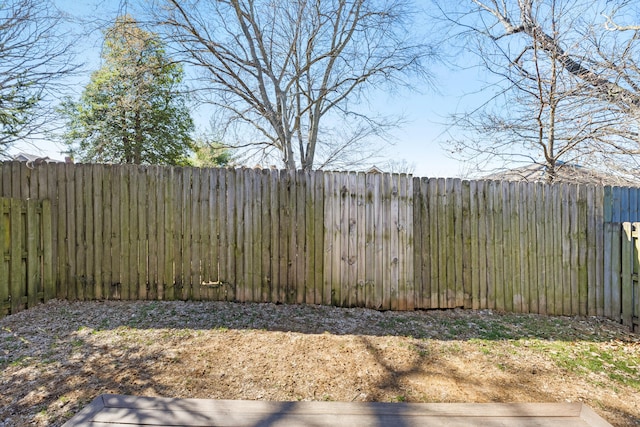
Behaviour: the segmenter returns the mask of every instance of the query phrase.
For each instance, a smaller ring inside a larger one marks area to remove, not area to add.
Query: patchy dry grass
[[[60,425],[100,393],[116,393],[154,396],[235,399],[420,402],[585,402],[614,425],[640,425],[640,338],[615,323],[591,318],[584,319],[455,310],[397,313],[315,306],[182,302],[53,302],[0,320],[0,425]]]

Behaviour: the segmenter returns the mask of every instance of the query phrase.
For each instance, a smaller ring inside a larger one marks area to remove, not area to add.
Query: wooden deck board
[[[64,427],[86,426],[95,427],[110,426],[247,426],[329,426],[333,427],[348,426],[470,426],[559,426],[566,427],[591,426],[603,427],[611,425],[582,403],[500,403],[477,404],[449,403],[309,402],[283,402],[160,398],[114,395],[101,395],[66,423]]]

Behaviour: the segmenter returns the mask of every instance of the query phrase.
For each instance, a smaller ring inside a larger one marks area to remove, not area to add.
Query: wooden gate
[[[55,292],[52,269],[52,239],[51,206],[49,201],[25,200],[0,198],[0,273],[0,317],[32,307],[55,296]]]
[[[621,320],[623,324],[628,326],[635,331],[640,331],[640,286],[639,282],[640,270],[640,222],[622,222],[621,255]]]

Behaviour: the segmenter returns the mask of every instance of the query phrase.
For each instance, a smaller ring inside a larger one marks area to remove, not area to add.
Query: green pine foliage
[[[195,127],[188,108],[186,95],[182,90],[183,70],[180,64],[174,62],[169,58],[159,37],[140,28],[133,18],[127,15],[118,18],[113,26],[106,31],[102,55],[103,63],[101,68],[94,72],[79,101],[65,101],[62,110],[67,119],[67,129],[64,138],[76,160],[85,162],[185,165],[193,145],[191,134]]]

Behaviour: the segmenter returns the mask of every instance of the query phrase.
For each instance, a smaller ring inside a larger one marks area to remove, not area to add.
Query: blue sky
[[[393,95],[379,94],[373,98],[372,107],[377,113],[385,115],[403,115],[406,123],[392,132],[393,145],[383,144],[382,157],[374,162],[379,165],[385,164],[387,160],[404,161],[413,166],[414,175],[434,177],[455,177],[464,176],[467,170],[465,164],[450,158],[443,145],[447,128],[444,123],[448,115],[462,109],[462,103],[470,101],[466,98],[460,98],[463,94],[481,86],[476,71],[462,71],[454,72],[441,65],[434,65],[434,83],[438,90],[427,88],[420,91],[403,90]],[[89,76],[90,72],[99,66],[99,50],[101,35],[95,31],[93,40],[86,39],[83,56],[87,62],[86,73],[76,79],[75,92],[80,93]],[[17,145],[10,151],[14,153],[23,151],[59,159],[63,158],[64,147],[60,144],[48,141],[41,141],[31,145]],[[58,0],[62,8],[81,15],[93,14],[95,1],[74,2],[67,0]],[[110,8],[118,3],[114,2],[99,2],[104,7]],[[206,121],[200,124],[202,128],[206,128]]]

